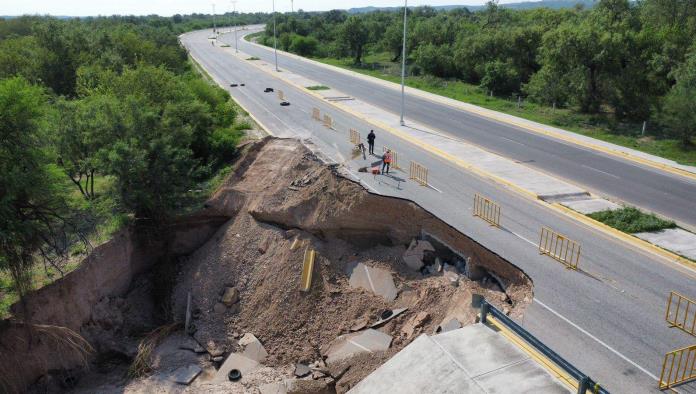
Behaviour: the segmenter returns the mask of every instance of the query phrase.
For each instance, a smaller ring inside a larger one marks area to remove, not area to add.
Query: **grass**
[[[456,80],[447,80],[430,76],[410,76],[405,80],[408,86],[439,95],[540,123],[557,127],[600,140],[623,146],[672,160],[685,165],[696,165],[696,149],[685,148],[678,140],[651,136],[640,136],[642,124],[614,124],[608,115],[601,116],[582,114],[567,108],[554,108],[525,101],[518,109],[515,98],[491,97],[477,86]],[[312,58],[314,60],[392,82],[400,83],[400,64],[391,62],[387,53],[377,53],[364,56],[363,65],[355,65],[352,59]],[[650,134],[650,124],[647,132]]]
[[[625,208],[614,210],[607,210],[588,214],[589,217],[621,231],[631,234],[643,232],[653,232],[676,227],[676,223],[672,221],[666,220],[659,218],[653,214],[647,214],[634,207],[625,207]]]
[[[320,90],[327,90],[331,89],[327,86],[323,85],[315,85],[313,86],[307,86],[306,89],[311,90],[315,90],[313,91]]]

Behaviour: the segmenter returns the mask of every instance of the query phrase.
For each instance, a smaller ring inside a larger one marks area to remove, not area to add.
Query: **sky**
[[[68,16],[125,15],[142,15],[157,14],[163,16],[170,16],[175,14],[212,13],[214,2],[216,13],[229,12],[233,8],[230,0],[84,0],[0,0],[0,15],[47,14],[53,15]],[[380,0],[376,1],[356,0],[347,1],[343,0],[294,0],[294,10],[303,9],[307,11],[313,11],[371,6],[399,6],[403,4],[403,0]],[[272,0],[238,0],[235,5],[238,12],[270,12],[272,8]],[[454,4],[471,5],[483,5],[488,0],[440,0],[420,1],[410,0],[408,6],[429,5],[450,5]],[[282,12],[291,11],[291,0],[275,0],[276,10]],[[520,0],[504,0],[500,3],[515,2]]]

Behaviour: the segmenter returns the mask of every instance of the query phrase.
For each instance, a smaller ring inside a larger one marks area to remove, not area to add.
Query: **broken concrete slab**
[[[221,302],[227,306],[229,307],[233,305],[239,301],[239,290],[234,287],[227,287],[224,292],[221,298]]]
[[[409,247],[404,253],[402,257],[408,267],[415,271],[419,271],[424,265],[423,261],[424,253],[428,251],[434,252],[435,250],[431,243],[427,241],[414,239],[411,243]]]
[[[443,333],[461,328],[462,327],[461,322],[457,319],[453,317],[446,317],[441,324],[437,327],[436,332],[439,333]]]
[[[213,383],[229,382],[228,375],[231,370],[236,369],[242,373],[242,380],[245,375],[257,369],[261,366],[258,362],[242,355],[234,353],[231,353],[219,369],[212,380]]]
[[[238,342],[240,346],[244,349],[242,355],[251,359],[257,362],[262,363],[268,355],[268,354],[261,342],[254,335],[250,333],[246,333]]]
[[[174,382],[180,384],[184,385],[188,385],[201,373],[202,369],[197,365],[193,364],[187,366],[178,368],[172,372],[169,379]]]
[[[389,311],[392,313],[386,318],[381,318],[370,326],[371,328],[375,328],[380,326],[391,320],[397,316],[409,309],[407,308],[399,308]]]
[[[351,326],[350,331],[352,332],[359,331],[366,327],[369,322],[369,320],[367,317],[363,317],[355,321],[355,323]]]
[[[349,265],[348,270],[348,274],[350,277],[349,284],[351,288],[363,288],[383,297],[388,301],[392,301],[396,298],[398,291],[394,283],[391,272],[385,269],[367,266],[361,262],[356,265]]]
[[[368,329],[358,333],[349,334],[340,336],[333,341],[326,352],[327,357],[326,364],[330,365],[362,353],[371,353],[388,350],[391,344],[392,337],[386,334],[373,329]]]
[[[309,366],[306,365],[301,363],[296,363],[295,366],[294,375],[297,377],[303,377],[308,375],[312,372]]]

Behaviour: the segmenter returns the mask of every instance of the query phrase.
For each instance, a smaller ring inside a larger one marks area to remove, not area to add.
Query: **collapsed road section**
[[[15,306],[15,316],[30,318],[31,325],[10,320],[0,328],[0,347],[14,356],[0,359],[3,387],[21,392],[27,385],[36,392],[69,389],[76,393],[177,391],[198,392],[346,392],[424,333],[443,333],[476,323],[477,315],[471,299],[480,295],[510,316],[520,318],[532,299],[532,281],[521,270],[412,202],[368,193],[358,184],[340,175],[340,167],[324,164],[299,141],[268,138],[254,144],[238,162],[234,172],[207,203],[206,208],[168,232],[143,236],[134,229],[95,250],[83,267],[26,298],[25,309]],[[307,250],[315,251],[306,292],[302,280]]]

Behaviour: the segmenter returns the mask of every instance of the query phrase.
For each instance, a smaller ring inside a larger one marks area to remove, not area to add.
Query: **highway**
[[[665,352],[692,344],[692,338],[667,326],[664,320],[666,298],[670,290],[693,295],[696,271],[669,263],[623,244],[508,189],[467,172],[460,167],[377,128],[377,152],[383,144],[397,149],[404,164],[410,159],[417,160],[431,169],[430,181],[432,188],[418,186],[401,171],[390,177],[354,173],[371,191],[411,199],[455,227],[524,270],[534,281],[535,297],[521,323],[537,337],[614,393],[637,393],[658,392],[656,379]],[[208,30],[186,34],[180,39],[195,60],[240,103],[272,132],[278,136],[308,139],[328,156],[354,170],[379,159],[350,159],[351,145],[348,140],[348,127],[364,130],[375,127],[337,110],[330,104],[282,82],[249,62],[232,55],[233,49],[211,45],[207,38],[212,33]],[[536,242],[541,225],[550,225],[583,244],[582,271],[574,272],[538,252]],[[501,230],[494,228],[471,214],[471,203],[474,193],[481,193],[499,202],[503,213]],[[310,116],[313,106],[334,116],[337,131],[325,129]],[[291,106],[281,107],[276,96],[262,92],[266,86],[283,89]],[[696,392],[696,387],[690,385],[679,388],[683,392]],[[246,83],[244,87],[229,88],[229,82]],[[381,88],[373,88],[372,96],[382,95]],[[659,175],[666,180],[682,182],[670,176]],[[653,171],[630,164],[639,171]],[[319,79],[319,75],[311,73],[312,79]]]
[[[696,228],[696,181],[624,160],[617,157],[562,141],[443,104],[413,95],[406,94],[406,118],[431,127],[486,149],[558,177],[616,201],[622,201],[671,218],[688,227]],[[385,88],[373,82],[357,78],[278,53],[279,64],[281,68],[303,75],[371,104],[396,114],[400,113],[400,92]],[[242,39],[240,33],[238,45],[239,50],[273,63],[273,51],[255,46]],[[233,37],[228,35],[222,39],[234,47]]]

